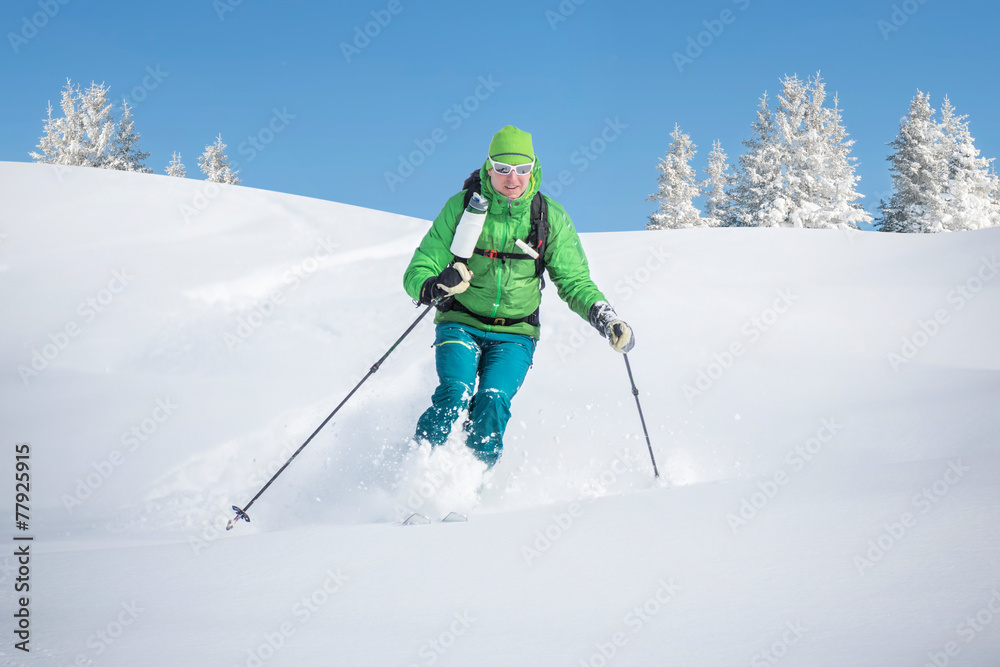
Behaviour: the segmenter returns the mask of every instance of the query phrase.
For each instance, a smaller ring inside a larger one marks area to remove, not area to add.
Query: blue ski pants
[[[432,397],[432,404],[418,420],[415,437],[429,441],[434,446],[443,445],[462,410],[469,409],[466,443],[480,460],[491,466],[498,460],[503,446],[502,439],[510,414],[511,399],[520,387],[532,362],[536,341],[528,335],[491,333],[458,323],[443,323],[436,326],[435,350],[439,384]]]

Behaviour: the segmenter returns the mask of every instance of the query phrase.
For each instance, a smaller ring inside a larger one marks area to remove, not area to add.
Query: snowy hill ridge
[[[622,359],[548,288],[543,295],[541,343],[524,387],[515,399],[504,454],[468,523],[399,527],[402,512],[433,507],[413,473],[422,464],[405,443],[434,386],[432,324],[424,321],[251,509],[252,522],[226,533],[231,504],[244,504],[419,314],[401,289],[401,274],[428,221],[295,196],[178,178],[1,162],[0,276],[3,437],[30,452],[30,529],[9,531],[30,536],[30,653],[0,645],[0,665],[591,665],[1000,665],[999,427],[1000,229],[929,236],[828,230],[712,229],[582,235],[595,280],[637,334],[637,347],[629,354],[664,484],[655,483]],[[15,630],[17,560],[0,558],[8,632]],[[16,452],[8,450],[0,474],[13,481]],[[468,466],[456,449],[447,478]]]

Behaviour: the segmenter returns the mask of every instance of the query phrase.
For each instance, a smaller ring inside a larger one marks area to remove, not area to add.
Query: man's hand
[[[420,303],[427,304],[438,298],[443,299],[463,292],[468,288],[473,275],[464,263],[457,262],[448,266],[438,275],[427,279],[422,286],[420,294]]]
[[[609,340],[612,348],[616,351],[623,354],[629,352],[634,346],[634,337],[631,329],[623,320],[615,320],[611,322],[609,329]]]
[[[635,338],[631,329],[623,320],[619,319],[612,307],[607,302],[599,301],[591,307],[588,318],[591,325],[595,327],[601,335],[608,339],[612,348],[616,351],[624,354],[630,351],[634,346]]]

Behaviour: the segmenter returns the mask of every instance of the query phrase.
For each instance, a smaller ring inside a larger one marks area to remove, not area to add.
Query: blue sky
[[[830,94],[837,93],[859,165],[860,189],[869,212],[891,191],[886,148],[917,89],[931,93],[935,109],[947,93],[960,114],[968,114],[978,149],[987,157],[1000,157],[1000,41],[995,38],[1000,9],[988,2],[846,0],[818,3],[777,0],[717,0],[710,2],[612,2],[601,0],[485,3],[382,0],[349,3],[210,0],[150,3],[80,0],[7,0],[0,11],[0,82],[5,93],[0,115],[0,161],[27,161],[41,133],[47,101],[57,106],[67,76],[75,83],[105,82],[114,97],[131,96],[141,148],[152,154],[147,164],[162,174],[174,150],[181,153],[190,178],[199,178],[196,159],[220,132],[246,186],[304,195],[430,219],[482,161],[493,132],[508,123],[530,131],[545,174],[543,189],[563,203],[581,231],[641,230],[655,205],[644,200],[657,186],[656,162],[665,154],[675,122],[699,145],[694,167],[704,169],[713,140],[720,140],[733,163],[741,153],[762,92],[777,93],[781,76],[822,74]],[[691,59],[678,65],[675,53]]]

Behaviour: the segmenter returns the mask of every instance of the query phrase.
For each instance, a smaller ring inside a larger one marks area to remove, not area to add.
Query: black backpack
[[[536,274],[540,280],[540,288],[544,288],[545,284],[543,273],[545,266],[544,259],[550,227],[547,215],[548,209],[547,202],[541,192],[537,191],[531,202],[530,217],[531,227],[526,243],[538,253],[538,258],[534,259],[528,254],[516,252],[512,253],[476,248],[474,252],[481,255],[492,258],[526,260],[534,260],[536,267]],[[464,180],[463,187],[465,193],[463,205],[463,211],[467,208],[474,192],[481,193],[481,178],[479,170],[475,170]]]

